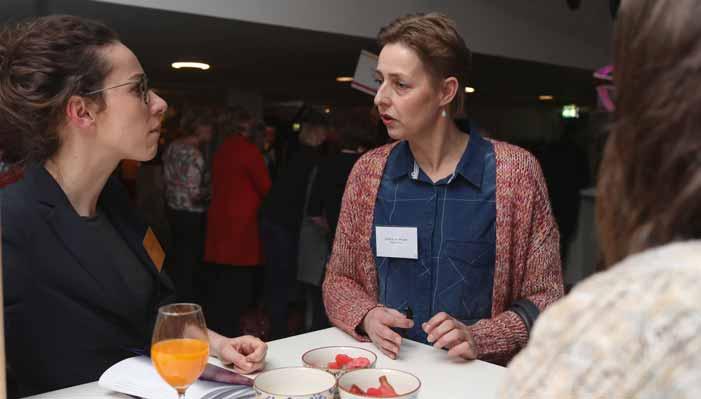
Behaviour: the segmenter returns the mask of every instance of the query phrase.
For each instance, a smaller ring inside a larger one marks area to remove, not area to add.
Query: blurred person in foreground
[[[643,399],[664,398],[689,399],[701,397],[701,290],[701,137],[701,24],[701,3],[695,0],[623,0],[618,14],[614,33],[616,104],[613,124],[605,147],[597,189],[597,218],[599,237],[607,270],[582,282],[564,299],[545,312],[537,323],[530,343],[509,366],[501,398],[570,398],[593,399],[616,398]]]

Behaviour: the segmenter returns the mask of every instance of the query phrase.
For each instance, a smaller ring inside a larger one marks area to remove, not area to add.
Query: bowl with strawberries
[[[376,354],[369,350],[357,347],[347,346],[330,346],[312,349],[306,352],[302,355],[302,363],[307,367],[322,369],[331,373],[338,378],[348,371],[357,369],[374,368],[377,358]]]
[[[338,388],[341,399],[393,398],[402,399],[418,399],[421,386],[419,378],[410,373],[404,371],[391,369],[374,369],[359,369],[350,371],[341,376],[338,380]]]

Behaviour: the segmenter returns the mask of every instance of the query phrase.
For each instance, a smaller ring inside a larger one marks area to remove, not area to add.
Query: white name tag
[[[382,257],[412,259],[418,259],[417,231],[417,227],[390,227],[376,226],[376,240],[377,256]]]

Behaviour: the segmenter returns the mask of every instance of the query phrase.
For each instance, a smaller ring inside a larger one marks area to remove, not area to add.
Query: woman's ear
[[[457,78],[451,76],[443,80],[441,84],[441,94],[440,105],[443,107],[451,103],[457,94],[459,89],[459,83]]]
[[[85,100],[85,98],[78,96],[71,96],[68,101],[65,109],[66,115],[66,121],[67,123],[80,128],[85,128],[91,126],[95,121],[95,112],[94,107]]]

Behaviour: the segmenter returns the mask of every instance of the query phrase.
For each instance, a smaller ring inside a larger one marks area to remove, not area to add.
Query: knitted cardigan
[[[563,296],[563,285],[559,246],[559,232],[551,212],[546,185],[537,160],[525,150],[503,142],[493,141],[496,160],[496,253],[491,318],[478,321],[471,328],[479,358],[501,364],[507,363],[527,342],[529,334],[520,317],[509,309],[512,303],[523,298],[530,300],[542,311],[550,304]],[[380,147],[367,153],[357,161],[348,179],[332,252],[323,285],[323,297],[329,319],[334,325],[361,341],[367,341],[368,337],[361,334],[356,330],[369,310],[378,306],[378,281],[375,261],[370,244],[376,198],[388,156],[396,143]]]

